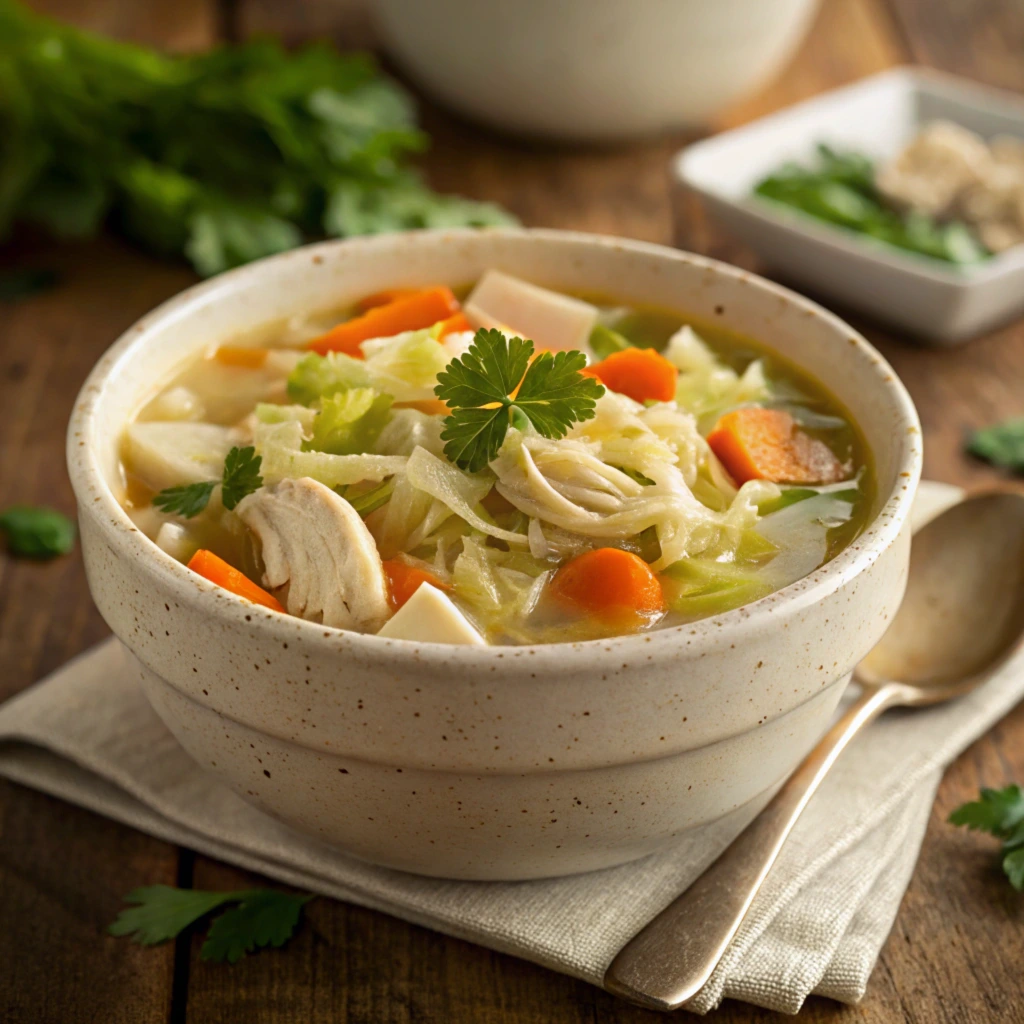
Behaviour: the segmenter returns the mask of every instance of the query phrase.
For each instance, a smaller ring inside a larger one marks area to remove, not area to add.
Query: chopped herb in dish
[[[822,143],[818,148],[818,159],[815,166],[788,163],[758,183],[754,190],[756,195],[798,210],[811,216],[907,251],[957,265],[968,265],[989,258],[990,252],[964,220],[942,218],[911,206],[901,206],[888,199],[879,186],[879,174],[873,161],[861,153],[837,150]]]

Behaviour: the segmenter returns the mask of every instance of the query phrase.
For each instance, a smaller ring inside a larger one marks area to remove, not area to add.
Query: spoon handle
[[[698,879],[624,946],[605,973],[604,985],[607,990],[651,1009],[672,1010],[680,1007],[706,984],[736,932],[798,817],[834,762],[860,729],[888,707],[901,702],[901,686],[888,684],[865,691],[821,740],[752,823]]]

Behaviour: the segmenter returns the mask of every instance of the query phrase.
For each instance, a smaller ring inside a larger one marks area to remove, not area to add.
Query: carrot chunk
[[[206,549],[201,549],[196,552],[188,563],[188,568],[215,584],[247,600],[279,612],[285,612],[284,608],[276,598],[218,556]]]
[[[269,351],[265,348],[250,346],[240,346],[222,345],[214,353],[214,359],[224,365],[252,369],[260,369],[265,365]]]
[[[615,548],[600,548],[580,555],[559,569],[549,587],[551,595],[563,606],[615,624],[631,623],[638,626],[651,621],[665,611],[665,602],[659,578],[638,555]]]
[[[397,611],[409,600],[424,582],[443,590],[449,590],[449,586],[430,573],[398,559],[384,560],[382,564],[387,582],[389,602],[393,610]]]
[[[357,358],[362,358],[361,342],[374,338],[391,336],[406,331],[429,327],[454,315],[459,309],[459,303],[450,289],[442,286],[418,291],[394,299],[386,304],[373,307],[360,315],[338,325],[323,335],[308,343],[308,348],[322,355],[334,350]]]
[[[784,411],[751,407],[736,410],[723,416],[707,438],[710,447],[737,483],[741,484],[753,479],[795,484],[828,484],[838,482],[848,477],[848,470],[824,443],[811,437],[798,427],[792,416]]]
[[[441,326],[438,335],[438,340],[442,339],[448,335],[454,333],[464,332],[473,330],[472,325],[464,314],[460,311],[441,322]]]
[[[383,290],[364,297],[355,303],[356,309],[363,313],[370,309],[389,304],[397,299],[406,297],[415,293],[421,289],[409,288],[394,288]]]
[[[583,371],[586,375],[595,377],[610,390],[624,394],[638,402],[650,400],[661,401],[671,401],[675,398],[678,374],[677,368],[670,362],[653,349],[630,348],[613,353],[602,361],[588,367]]]

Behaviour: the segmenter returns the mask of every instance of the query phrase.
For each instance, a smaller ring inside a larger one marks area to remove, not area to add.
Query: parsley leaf
[[[129,936],[142,945],[155,945],[175,938],[182,932],[215,910],[227,904],[238,904],[214,919],[200,953],[202,960],[235,963],[247,953],[269,945],[280,947],[291,938],[300,920],[303,907],[313,896],[291,894],[267,889],[220,892],[180,889],[163,884],[135,889],[125,897],[125,902],[134,905],[121,911],[107,931],[114,936]]]
[[[185,929],[218,907],[238,897],[238,893],[178,889],[167,885],[156,885],[134,889],[124,898],[126,903],[136,905],[122,910],[107,930],[114,936],[130,936],[141,945],[155,945],[174,938]]]
[[[0,531],[6,535],[6,541],[9,552],[18,556],[43,560],[68,553],[73,546],[76,530],[73,521],[56,510],[42,507],[12,506],[0,513]]]
[[[154,253],[187,257],[204,276],[318,237],[418,228],[514,223],[514,219],[494,205],[433,193],[408,161],[430,141],[416,126],[414,103],[402,88],[380,72],[369,54],[341,53],[325,42],[290,50],[270,38],[254,39],[196,54],[172,55],[88,33],[36,13],[14,0],[0,0],[0,237],[21,220],[38,224],[59,237],[85,237],[111,223]]]
[[[966,447],[969,453],[992,464],[1024,473],[1024,417],[1008,420],[993,426],[975,431],[968,439]]]
[[[233,510],[242,499],[263,485],[263,479],[260,472],[262,458],[255,454],[255,447],[248,446],[243,448],[233,447],[226,456],[221,481],[207,481],[167,488],[157,493],[152,500],[153,506],[167,513],[179,515],[185,518],[193,518],[205,510],[216,486],[220,483],[222,487],[222,500],[226,509]]]
[[[263,480],[260,471],[262,460],[260,456],[256,455],[254,447],[248,446],[243,448],[233,447],[226,456],[222,480],[222,502],[227,509],[233,510],[242,499],[262,486]]]
[[[605,391],[597,381],[581,374],[587,358],[579,351],[540,354],[532,360],[534,342],[515,337],[508,339],[497,329],[478,329],[472,344],[463,357],[453,360],[439,376],[435,392],[453,411],[446,419],[441,438],[446,442],[444,452],[451,462],[470,472],[477,472],[495,458],[507,432],[511,420],[525,427],[524,416],[544,438],[562,438],[572,423],[593,418],[595,402]]]
[[[204,511],[217,484],[214,480],[170,487],[158,492],[152,499],[153,506],[166,513],[179,515],[185,518],[192,518]]]
[[[269,945],[278,948],[285,944],[292,935],[300,919],[304,905],[313,897],[295,895],[272,890],[256,890],[248,893],[234,894],[243,896],[238,906],[231,908],[214,920],[200,952],[201,960],[235,963],[245,954]]]
[[[966,803],[953,811],[948,820],[955,825],[964,826],[972,830],[987,832],[1002,841],[1003,869],[1013,887],[1019,891],[1024,891],[1024,795],[1018,785],[1011,785],[1000,790],[982,789],[979,800]]]
[[[14,302],[51,289],[58,283],[59,278],[56,272],[48,269],[27,269],[14,269],[0,273],[0,302]]]

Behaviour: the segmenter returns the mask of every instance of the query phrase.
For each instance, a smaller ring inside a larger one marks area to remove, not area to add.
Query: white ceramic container
[[[865,341],[833,315],[785,290],[729,266],[658,246],[570,233],[510,230],[411,233],[316,245],[259,262],[192,288],[140,320],[104,355],[81,391],[68,432],[69,467],[79,506],[82,544],[90,585],[103,616],[136,659],[139,680],[157,711],[194,759],[253,803],[304,832],[374,863],[430,875],[474,879],[521,879],[585,871],[644,856],[689,830],[759,798],[790,771],[824,729],[853,666],[883,632],[903,593],[909,549],[907,518],[921,465],[921,439],[914,407],[890,368]],[[188,571],[139,533],[119,506],[118,443],[125,421],[181,362],[210,343],[300,309],[328,307],[389,286],[469,283],[493,266],[549,286],[612,293],[625,300],[672,306],[761,339],[812,371],[840,397],[863,427],[875,458],[879,486],[872,524],[852,546],[806,579],[749,606],[692,625],[604,641],[528,647],[458,647],[393,640],[330,629],[253,606]]]
[[[1003,133],[1024,137],[1024,101],[1017,95],[925,69],[894,69],[822,95],[687,148],[676,159],[674,169],[679,186],[697,193],[720,224],[760,255],[767,264],[793,280],[912,333],[925,342],[943,347],[957,344],[1024,312],[1024,246],[1017,246],[983,263],[960,268],[903,251],[751,195],[756,183],[788,161],[813,161],[818,142],[855,149],[881,160],[897,154],[929,120],[948,119],[988,137]]]
[[[482,2],[478,0],[375,0],[373,7],[381,34],[391,53],[422,86],[456,110],[503,130],[562,141],[613,140],[703,124],[732,102],[753,91],[782,67],[806,32],[819,0],[516,0],[512,2]]]

